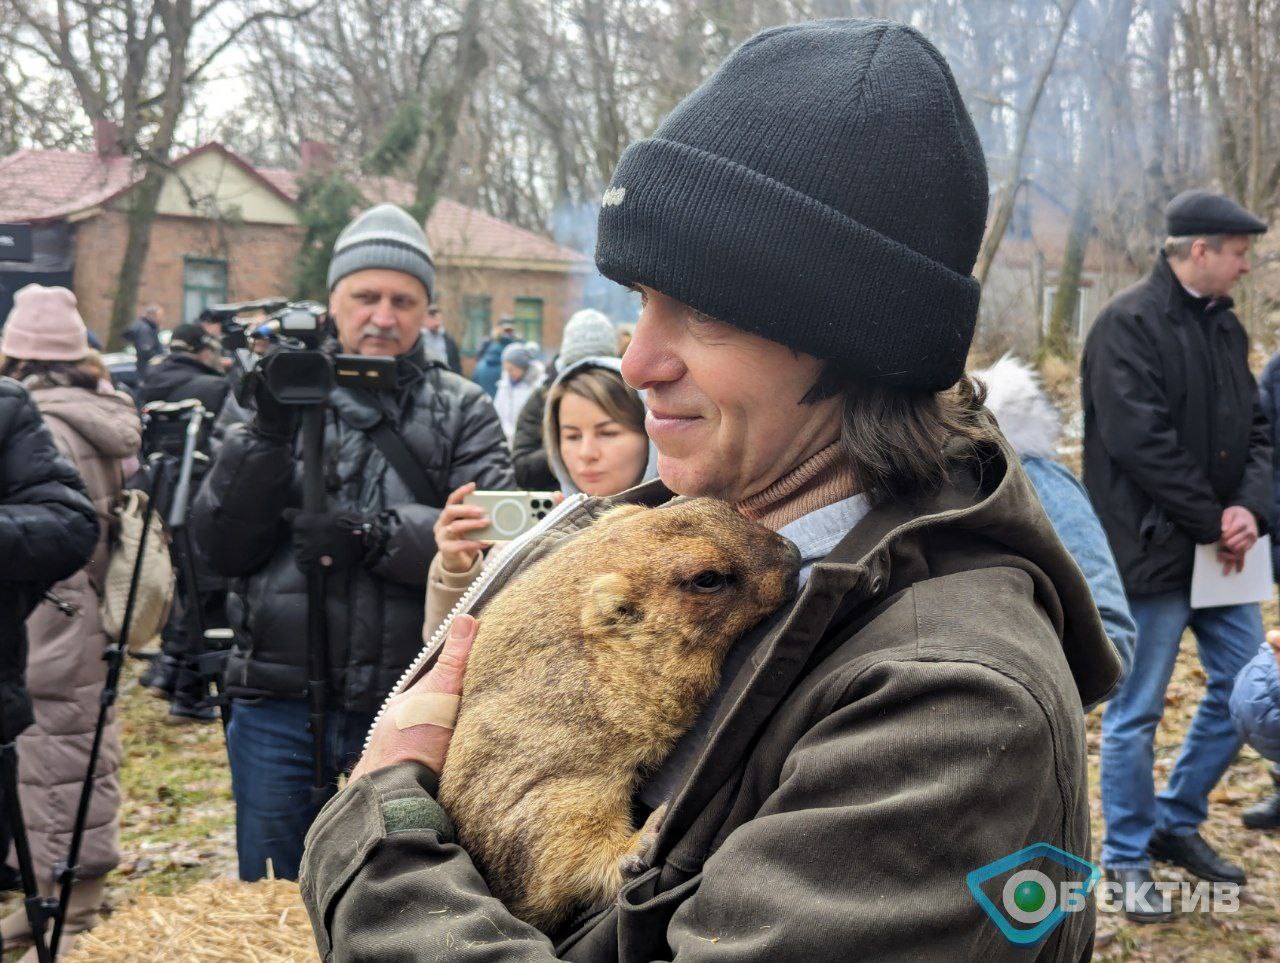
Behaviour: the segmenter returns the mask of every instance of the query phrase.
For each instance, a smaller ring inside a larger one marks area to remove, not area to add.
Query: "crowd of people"
[[[1201,836],[1211,793],[1245,740],[1280,765],[1280,633],[1266,640],[1258,602],[1195,608],[1190,597],[1197,546],[1212,546],[1224,579],[1244,568],[1279,504],[1280,355],[1256,385],[1230,297],[1266,224],[1224,196],[1188,190],[1168,204],[1168,237],[1149,277],[1105,305],[1083,345],[1084,480],[1058,460],[1059,416],[1030,367],[1012,358],[966,374],[979,293],[971,274],[987,213],[987,170],[978,140],[945,61],[918,32],[880,22],[822,21],[766,31],[744,44],[653,135],[624,152],[600,212],[597,267],[642,299],[634,329],[587,308],[567,320],[556,352],[522,340],[506,317],[474,354],[470,376],[440,309],[434,260],[421,224],[392,204],[360,212],[336,239],[328,272],[330,336],[341,352],[394,362],[384,388],[335,386],[322,407],[320,480],[307,475],[301,415],[258,376],[230,371],[218,322],[181,324],[162,344],[163,310],[151,306],[128,331],[138,362],[132,396],[111,383],[68,290],[33,285],[18,292],[0,344],[0,453],[6,629],[25,644],[3,655],[3,741],[17,737],[21,799],[42,893],[65,857],[104,677],[99,609],[113,508],[125,486],[147,483],[141,407],[196,399],[216,424],[189,511],[198,578],[179,577],[178,603],[143,680],[180,720],[209,724],[226,710],[240,878],[299,878],[321,952],[336,959],[402,958],[448,945],[456,957],[503,939],[509,959],[710,959],[729,945],[749,959],[1024,958],[963,885],[966,873],[1038,842],[1091,859],[1083,714],[1102,702],[1102,866],[1134,922],[1167,920],[1150,871],[1159,859],[1208,881],[1245,884],[1245,875]],[[713,496],[792,541],[801,557],[798,595],[729,650],[719,688],[661,766],[636,774],[634,815],[658,820],[656,840],[615,901],[548,935],[509,913],[493,897],[435,798],[451,732],[448,712],[408,726],[377,710],[389,699],[459,695],[484,598],[468,591],[499,553],[513,571],[586,529],[613,504],[661,505],[684,496]],[[66,932],[93,926],[118,852],[120,734],[113,718],[105,734]],[[1185,629],[1197,640],[1206,689],[1165,789],[1155,793],[1154,739]],[[552,520],[517,548],[479,535],[491,522],[472,492],[519,490],[585,498],[581,511]],[[1066,916],[1038,945],[1038,959],[1082,959],[1093,942],[1090,908]],[[193,639],[187,606],[231,640],[212,690],[206,639]],[[1252,829],[1280,828],[1280,790],[1245,814]],[[427,640],[447,629],[445,645],[414,679],[403,678]],[[33,937],[21,910],[0,921],[5,946]]]

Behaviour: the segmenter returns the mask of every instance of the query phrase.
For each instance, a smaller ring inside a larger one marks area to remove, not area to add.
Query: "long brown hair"
[[[995,430],[984,408],[986,387],[964,374],[952,388],[937,392],[909,391],[871,382],[853,383],[828,368],[803,402],[810,403],[839,395],[842,399],[841,443],[861,488],[873,502],[910,499],[937,491],[958,464],[980,460],[982,449],[995,442]]]
[[[33,377],[40,386],[69,386],[95,391],[107,371],[100,357],[94,351],[84,358],[74,361],[51,361],[5,357],[0,368],[0,374],[21,382]]]

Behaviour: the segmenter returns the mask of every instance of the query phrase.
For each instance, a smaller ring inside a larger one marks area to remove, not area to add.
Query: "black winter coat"
[[[220,411],[227,396],[230,382],[222,372],[209,367],[191,353],[175,351],[159,359],[151,365],[138,394],[139,406],[155,401],[175,402],[191,399],[199,400],[205,408],[216,416]]]
[[[10,378],[0,378],[0,601],[0,741],[7,741],[32,723],[30,700],[25,687],[26,646],[25,619],[48,587],[75,573],[87,563],[99,539],[98,517],[77,471],[59,450],[27,390]]]
[[[362,566],[329,575],[326,590],[329,649],[329,700],[331,707],[364,712],[374,711],[421,648],[427,568],[436,550],[432,529],[440,508],[416,503],[410,490],[365,432],[386,417],[424,470],[440,499],[470,480],[483,489],[512,489],[513,481],[505,439],[493,405],[480,388],[426,357],[420,341],[409,355],[399,357],[400,390],[394,394],[339,388],[332,391],[325,427],[325,484],[330,508],[376,517],[384,535],[381,551]],[[194,504],[192,520],[196,542],[214,571],[234,578],[226,610],[235,638],[226,673],[226,689],[231,696],[305,699],[307,672],[306,578],[294,561],[284,509],[302,506],[301,444],[265,435],[252,423],[231,427]]]
[[[519,413],[511,442],[512,459],[516,483],[522,489],[534,491],[554,491],[559,489],[560,485],[549,465],[543,438],[543,421],[550,383],[554,376],[550,375],[534,390]]]
[[[1273,521],[1280,508],[1280,458],[1274,457],[1274,453],[1280,446],[1280,353],[1276,353],[1268,362],[1259,380],[1260,401],[1264,412],[1270,422],[1273,451],[1272,492],[1272,503]],[[1280,584],[1280,539],[1272,539],[1273,576]]]
[[[1272,512],[1272,436],[1248,362],[1248,337],[1232,311],[1229,297],[1207,303],[1193,297],[1178,283],[1163,254],[1147,279],[1116,295],[1105,305],[1086,340],[1081,371],[1084,418],[1084,482],[1108,536],[1128,594],[1139,595],[1189,588],[1195,544],[1212,544],[1220,538],[1222,511],[1233,504],[1248,508],[1257,519],[1260,533],[1270,531]]]

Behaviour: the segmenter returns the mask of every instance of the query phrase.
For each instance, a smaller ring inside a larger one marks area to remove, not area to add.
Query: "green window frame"
[[[462,298],[462,313],[465,320],[464,340],[460,350],[467,355],[474,355],[483,341],[489,336],[491,329],[491,299],[489,295],[464,294]]]
[[[530,341],[542,346],[543,317],[543,299],[532,297],[516,297],[515,302],[514,319],[517,335],[522,341]]]
[[[184,256],[183,294],[183,322],[190,323],[196,321],[201,312],[210,304],[221,303],[227,301],[227,262],[222,259],[202,257]]]

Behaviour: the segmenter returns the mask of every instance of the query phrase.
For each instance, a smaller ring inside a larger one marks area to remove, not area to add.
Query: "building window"
[[[1087,332],[1086,307],[1087,293],[1089,289],[1085,283],[1081,283],[1078,292],[1076,308],[1075,331],[1070,334],[1081,344]],[[1042,325],[1042,331],[1047,335],[1057,290],[1057,284],[1045,286]]]
[[[487,295],[464,294],[462,298],[462,310],[465,322],[464,340],[460,350],[469,355],[474,355],[483,341],[491,334],[491,298]]]
[[[201,312],[210,304],[226,302],[227,289],[227,267],[226,260],[192,257],[184,257],[184,279],[183,320],[188,323],[196,321]]]
[[[515,311],[514,318],[517,335],[521,340],[542,345],[543,301],[539,298],[521,297],[515,299]]]

